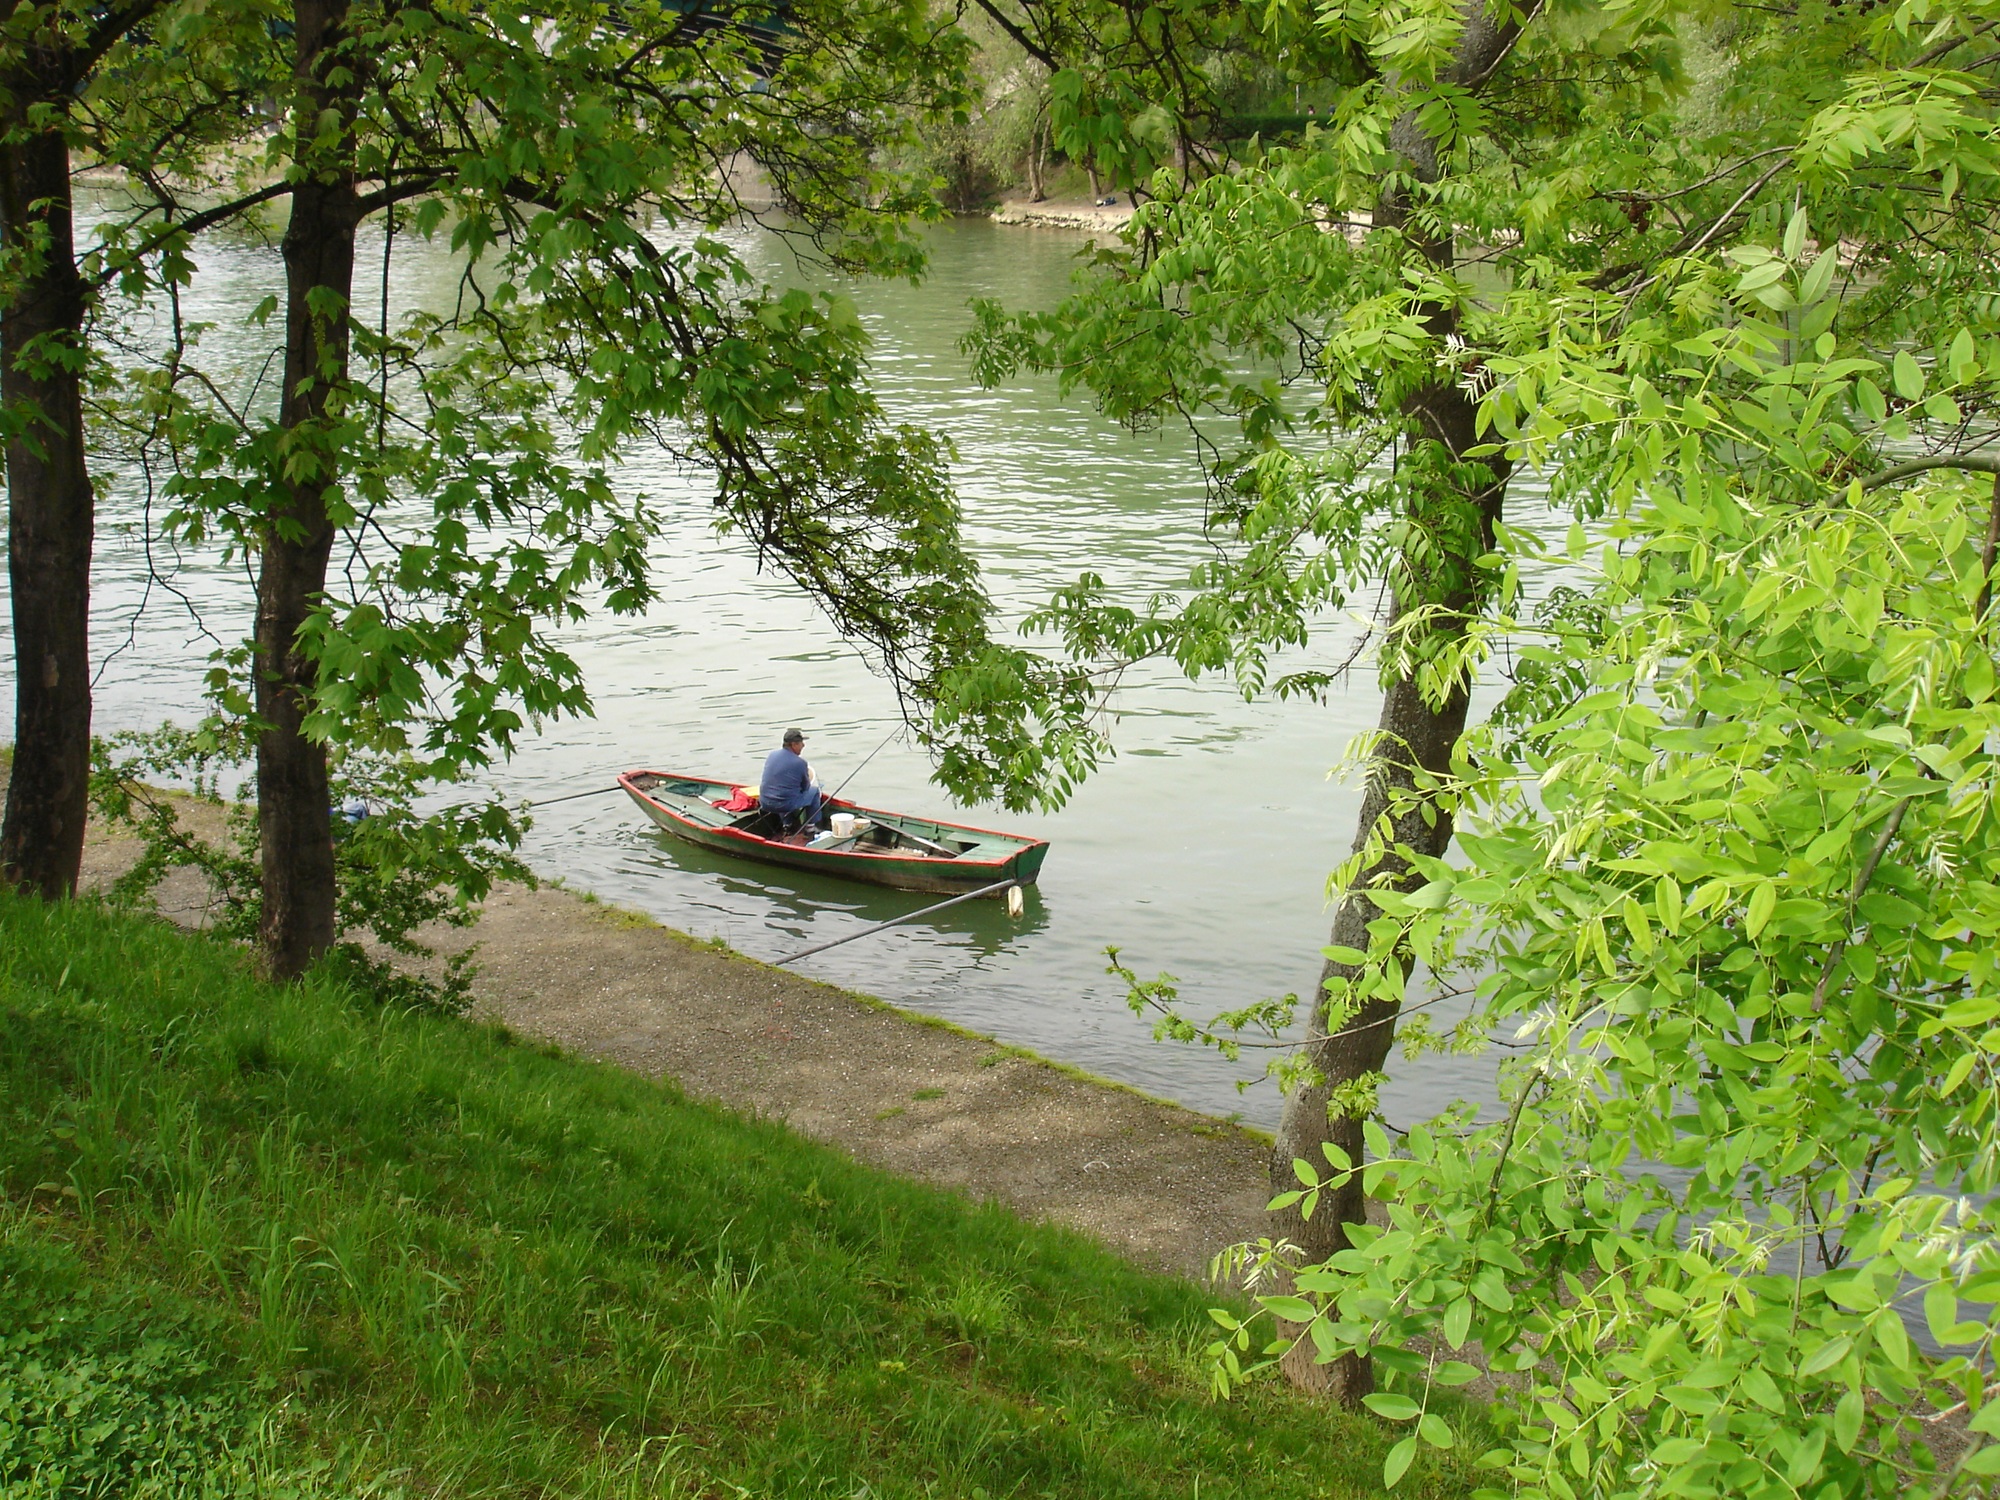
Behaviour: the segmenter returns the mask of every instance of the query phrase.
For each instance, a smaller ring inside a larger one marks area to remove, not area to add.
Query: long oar
[[[1018,883],[1010,878],[948,899],[942,902],[877,923],[849,935],[810,947],[775,961],[780,966],[797,960],[971,900],[995,894],[1010,888],[1019,891]],[[1015,899],[1009,898],[1009,915],[1018,915]]]
[[[535,807],[544,807],[583,798],[607,794],[624,790],[623,786],[615,785],[603,787],[549,799],[530,801],[527,805]]]

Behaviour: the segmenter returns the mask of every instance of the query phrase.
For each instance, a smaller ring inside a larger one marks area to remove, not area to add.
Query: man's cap
[[[788,745],[795,743],[803,743],[806,737],[803,731],[795,726],[786,730],[782,739],[782,743]]]

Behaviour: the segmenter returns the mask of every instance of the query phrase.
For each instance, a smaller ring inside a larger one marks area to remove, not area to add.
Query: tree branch
[[[1793,160],[1789,153],[1782,157],[1749,187],[1698,237],[1691,241],[1684,235],[1682,241],[1664,252],[1658,259],[1664,261],[1697,254],[1729,223],[1740,209],[1764,189]],[[1664,273],[1657,271],[1623,294],[1628,306],[1642,292],[1659,280]]]
[[[1041,62],[1053,72],[1060,70],[1061,65],[1049,51],[1036,43],[1015,23],[1003,14],[991,0],[975,0],[976,4],[1018,45],[1032,57]]]
[[[1635,190],[1610,190],[1596,196],[1616,201],[1654,204],[1667,202],[1702,189],[1738,172],[1747,165],[1770,156],[1788,152],[1792,148],[1781,146],[1752,154],[1717,170],[1701,180],[1670,192],[1648,193]]]
[[[1988,528],[1982,552],[1982,580],[1976,608],[1975,625],[1983,631],[1989,614],[1992,600],[1992,578],[1996,562],[1996,554],[2000,554],[2000,472],[1996,472],[1989,512]]]
[[[1952,469],[2000,476],[2000,455],[1966,454],[1943,454],[1912,460],[1879,472],[1858,482],[1864,493],[1925,472],[1943,469]]]
[[[261,203],[288,195],[293,190],[289,183],[280,182],[268,185],[242,197],[182,219],[168,223],[129,252],[120,256],[118,264],[107,266],[86,284],[94,292],[112,282],[130,260],[140,259],[152,253],[177,236],[198,233]]]
[[[400,184],[386,183],[380,188],[356,198],[356,207],[364,217],[430,191],[443,181],[445,174],[437,172],[415,174]]]
[[[1950,36],[1912,61],[1908,67],[1913,69],[1927,67],[1932,65],[1966,42],[1992,31],[2000,21],[1988,21],[1967,32]]]
[[[104,15],[97,23],[81,46],[69,56],[66,72],[72,86],[86,78],[106,53],[134,28],[161,8],[162,0],[135,0],[132,4]]]
[[[1906,796],[1897,803],[1871,848],[1850,893],[1845,922],[1846,932],[1831,947],[1812,997],[1811,1008],[1814,1013],[1822,1011],[1830,983],[1847,946],[1858,910],[1859,901],[1865,893],[1889,845],[1893,840],[1914,797]]]

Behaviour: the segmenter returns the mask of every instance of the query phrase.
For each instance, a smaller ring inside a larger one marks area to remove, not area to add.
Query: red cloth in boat
[[[721,810],[733,813],[747,812],[758,806],[758,794],[753,790],[741,786],[733,788],[730,798],[715,801],[712,805]]]

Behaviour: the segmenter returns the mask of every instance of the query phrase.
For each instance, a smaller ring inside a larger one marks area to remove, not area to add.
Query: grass
[[[1207,1399],[1199,1366],[1211,1293],[1138,1271],[1081,1238],[859,1166],[772,1123],[742,1119],[621,1071],[524,1044],[495,1028],[384,1011],[329,985],[270,988],[221,945],[97,909],[0,897],[0,1493],[15,1496],[515,1496],[1136,1497],[1372,1496],[1393,1430],[1262,1387],[1228,1404]],[[1460,1495],[1467,1476],[1420,1466],[1397,1493]]]

